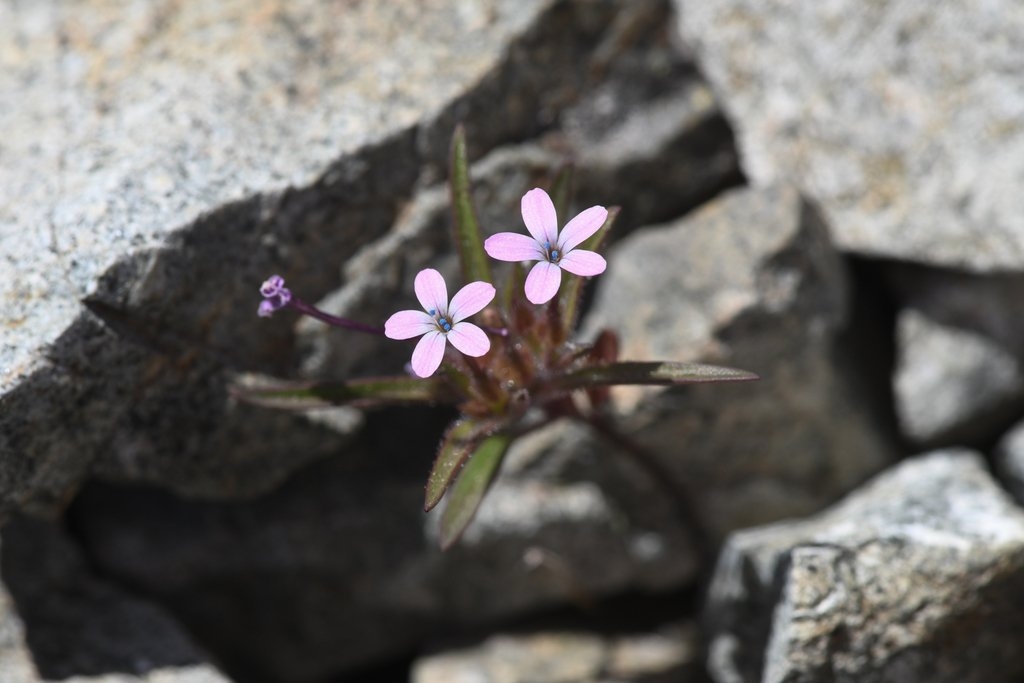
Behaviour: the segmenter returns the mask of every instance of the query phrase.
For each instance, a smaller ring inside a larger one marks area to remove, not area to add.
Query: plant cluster
[[[472,519],[514,439],[563,416],[581,421],[621,443],[609,420],[609,386],[628,384],[668,385],[757,379],[756,374],[734,369],[694,363],[620,361],[615,331],[602,330],[590,344],[573,339],[585,277],[601,274],[607,266],[600,252],[618,211],[593,205],[558,228],[557,215],[566,215],[571,174],[567,168],[557,175],[550,195],[540,187],[523,195],[521,209],[527,233],[501,232],[484,240],[471,197],[464,135],[459,128],[453,138],[450,175],[454,233],[464,285],[449,299],[447,283],[438,271],[426,268],[416,275],[413,290],[421,308],[395,312],[381,328],[331,315],[294,296],[280,276],[272,276],[262,286],[258,314],[266,317],[286,307],[341,328],[403,340],[417,338],[407,375],[360,378],[338,382],[284,383],[238,389],[242,398],[267,405],[304,409],[335,405],[371,406],[392,403],[454,403],[462,415],[447,429],[427,481],[424,510],[429,511],[448,493],[440,524],[441,545],[446,548],[457,540]],[[499,291],[496,287],[488,258],[513,263]],[[527,273],[524,263],[534,262]]]

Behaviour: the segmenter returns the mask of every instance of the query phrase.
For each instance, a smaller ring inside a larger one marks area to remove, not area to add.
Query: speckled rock
[[[896,409],[903,433],[912,441],[919,444],[947,444],[991,439],[1008,420],[1019,414],[1024,402],[1024,379],[1019,360],[996,342],[976,332],[939,324],[912,308],[900,313],[897,320],[897,359],[893,380]]]
[[[661,390],[616,389],[623,426],[655,454],[694,500],[704,522],[714,534],[818,510],[891,462],[893,447],[856,375],[848,371],[849,355],[836,340],[848,317],[847,276],[818,212],[791,188],[735,189],[690,216],[670,224],[642,229],[609,250],[609,268],[599,281],[593,308],[585,322],[587,332],[608,326],[621,336],[622,358],[713,362],[758,372],[761,382]]]
[[[863,253],[984,271],[1024,268],[1024,195],[1018,189],[1024,173],[1024,103],[1019,75],[1024,64],[1019,46],[1024,39],[1024,7],[1012,0],[931,5],[911,0],[869,4],[848,0],[820,3],[748,0],[674,0],[680,11],[679,28],[692,46],[736,130],[745,171],[756,184],[791,182],[820,204],[840,246]]]
[[[64,680],[79,683],[229,683],[178,624],[156,605],[146,602],[93,575],[77,549],[55,526],[19,519],[5,528],[3,536],[0,594],[0,683],[34,683],[46,680]]]
[[[613,636],[579,631],[495,635],[476,646],[441,652],[421,658],[414,663],[411,683],[449,683],[476,681],[491,683],[611,683],[631,681],[650,683],[689,680],[697,657],[698,647],[695,630],[676,623],[652,633]]]
[[[722,552],[710,590],[706,616],[711,639],[709,667],[719,683],[852,682],[950,683],[1019,680],[1024,673],[1024,658],[1017,636],[1024,624],[1024,514],[989,476],[984,461],[972,452],[952,449],[914,458],[885,473],[818,517],[738,532],[731,537]]]
[[[301,465],[341,448],[346,437],[290,417],[234,406],[225,391],[233,371],[250,369],[286,375],[294,369],[292,326],[255,318],[256,287],[270,272],[281,271],[300,292],[327,292],[340,285],[339,267],[361,247],[386,233],[416,184],[439,178],[455,121],[466,121],[475,156],[504,142],[527,138],[550,126],[594,79],[590,62],[606,39],[617,45],[617,3],[491,0],[483,3],[288,3],[155,6],[141,1],[109,8],[84,1],[5,4],[0,10],[0,124],[6,132],[0,148],[0,260],[14,274],[0,281],[0,513],[17,508],[47,513],[63,505],[86,476],[156,483],[196,497],[244,496],[269,489]]]

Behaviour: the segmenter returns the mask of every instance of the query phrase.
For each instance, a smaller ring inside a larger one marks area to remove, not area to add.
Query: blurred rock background
[[[972,3],[641,0],[263,1],[15,0],[0,10],[0,682],[155,683],[544,682],[1018,681],[1024,673],[1024,585],[1024,192],[1024,7],[1002,0]],[[301,294],[340,314],[377,322],[409,301],[412,276],[425,265],[451,270],[445,167],[449,139],[456,123],[466,124],[483,224],[493,233],[519,226],[518,198],[568,160],[576,165],[576,206],[621,205],[606,273],[595,280],[581,335],[611,326],[622,337],[624,357],[719,362],[759,372],[761,383],[615,393],[621,428],[657,455],[678,494],[672,496],[597,434],[559,422],[519,442],[464,541],[445,554],[437,549],[434,517],[421,513],[422,487],[448,414],[444,409],[290,415],[235,403],[226,388],[240,372],[334,378],[400,369],[409,350],[284,316],[257,319],[258,283],[277,271]],[[680,515],[682,497],[697,518]]]

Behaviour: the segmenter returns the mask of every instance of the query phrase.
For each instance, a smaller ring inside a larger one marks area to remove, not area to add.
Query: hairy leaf
[[[581,389],[605,385],[678,385],[696,383],[757,380],[760,376],[747,371],[719,366],[695,363],[661,362],[622,362],[605,365],[583,368],[553,379],[551,385],[559,389]]]
[[[442,514],[440,524],[440,541],[442,549],[446,549],[455,543],[472,520],[486,492],[494,478],[513,438],[510,434],[500,433],[491,436],[482,441],[464,467],[449,494],[449,501]]]
[[[246,402],[269,407],[299,410],[305,410],[345,405],[362,406],[384,404],[413,403],[429,403],[451,399],[449,387],[439,378],[420,379],[402,376],[336,381],[306,382],[292,382],[262,378],[252,382],[235,384],[232,388],[232,394]]]
[[[466,418],[453,423],[443,438],[436,458],[427,481],[424,510],[429,511],[438,503],[461,468],[481,443],[485,439],[496,431],[500,424],[498,420],[482,420]]]
[[[469,170],[464,129],[461,125],[456,128],[453,138],[451,149],[450,174],[451,201],[453,213],[454,239],[459,256],[462,273],[465,282],[478,281],[492,282],[491,272],[483,246],[483,241],[475,209],[471,195]]]

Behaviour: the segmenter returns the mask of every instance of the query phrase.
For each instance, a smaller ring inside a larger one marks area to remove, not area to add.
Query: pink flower
[[[423,378],[431,376],[438,368],[443,358],[446,341],[450,341],[459,351],[469,356],[478,357],[487,353],[490,348],[490,341],[481,328],[464,320],[488,305],[495,295],[495,288],[487,282],[479,281],[469,283],[457,292],[449,303],[445,281],[439,272],[433,269],[424,269],[417,274],[414,283],[415,293],[424,310],[407,310],[396,312],[385,322],[385,336],[401,341],[422,335],[413,352],[411,366],[416,375]]]
[[[522,216],[531,237],[516,233],[504,232],[489,237],[484,244],[485,251],[493,258],[504,261],[539,261],[531,270],[525,282],[525,292],[528,300],[535,304],[543,304],[552,299],[559,289],[562,269],[579,276],[592,276],[602,273],[606,267],[606,259],[594,252],[574,248],[595,233],[606,221],[608,213],[604,207],[594,206],[583,211],[567,223],[559,235],[555,208],[548,194],[543,189],[535,188],[524,195],[521,201]]]

